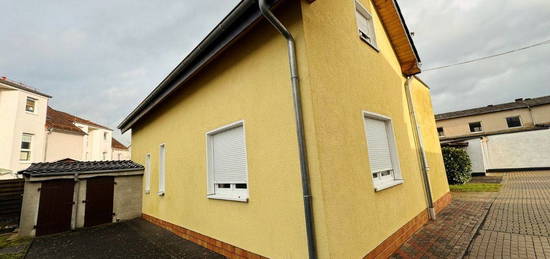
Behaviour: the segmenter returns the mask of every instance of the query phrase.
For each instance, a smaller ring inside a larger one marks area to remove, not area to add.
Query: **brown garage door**
[[[42,183],[40,191],[40,196],[38,216],[36,230],[36,234],[37,236],[62,232],[70,230],[73,202],[74,184],[74,180],[57,180],[53,181],[46,181]]]
[[[91,178],[87,180],[86,189],[86,197],[85,218],[84,223],[85,227],[98,225],[112,222],[113,212],[113,201],[114,181],[114,177],[99,177],[95,178]]]

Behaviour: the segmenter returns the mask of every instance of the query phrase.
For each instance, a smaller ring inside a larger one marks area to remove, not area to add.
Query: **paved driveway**
[[[550,258],[550,171],[537,171],[533,172],[517,172],[498,174],[503,176],[503,187],[499,193],[453,193],[453,203],[440,213],[437,220],[430,222],[403,245],[392,257],[397,258],[545,258]]]
[[[36,258],[44,259],[55,258],[131,258],[226,258],[222,256],[177,236],[168,231],[140,219],[135,220],[89,228],[71,232],[36,238],[33,242],[25,258],[33,259]]]
[[[502,190],[492,205],[476,237],[469,247],[466,258],[550,258],[550,171],[540,172],[527,172],[507,173],[504,178]]]

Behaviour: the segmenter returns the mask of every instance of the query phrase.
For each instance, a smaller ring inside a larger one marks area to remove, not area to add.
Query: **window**
[[[373,23],[373,19],[372,17],[365,7],[364,7],[357,1],[355,1],[356,11],[356,17],[358,29],[359,37],[373,47],[377,48],[375,32]]]
[[[469,123],[470,132],[479,132],[483,131],[482,128],[481,122],[471,122],[473,123]]]
[[[244,126],[243,122],[238,122],[207,133],[208,171],[208,198],[242,201],[248,201],[248,177],[246,151],[244,133]]]
[[[163,196],[165,193],[165,161],[166,151],[165,144],[161,144],[160,146],[159,157],[159,166],[158,191],[158,195]]]
[[[370,167],[374,185],[377,192],[404,182],[401,178],[397,152],[391,120],[390,118],[381,115],[365,112],[364,115],[368,152]]]
[[[107,152],[102,152],[102,160],[107,160]]]
[[[117,155],[117,159],[120,160],[121,160],[121,153],[118,153]]]
[[[20,161],[30,161],[31,157],[31,150],[32,134],[23,133],[22,136],[20,154]]]
[[[148,153],[145,158],[145,193],[148,194],[150,193],[151,172],[151,155]]]
[[[444,136],[444,132],[443,127],[439,127],[437,128],[438,136],[443,137]]]
[[[515,116],[513,117],[507,117],[506,120],[508,127],[508,128],[521,127],[522,125],[520,118],[520,116]]]
[[[31,97],[27,97],[26,102],[25,111],[33,113],[35,112],[35,107],[36,99],[35,99]]]
[[[105,132],[103,134],[104,140],[107,140],[108,134],[109,133]]]

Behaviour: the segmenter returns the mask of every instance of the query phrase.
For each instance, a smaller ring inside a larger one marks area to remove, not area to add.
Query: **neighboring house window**
[[[515,116],[513,117],[507,117],[506,120],[508,127],[508,128],[521,127],[522,125],[520,118],[520,116]]]
[[[121,153],[118,153],[117,158],[118,156],[118,160],[121,160]]]
[[[104,140],[107,140],[108,133],[106,132],[103,133]]]
[[[165,191],[165,175],[166,151],[165,144],[161,144],[160,146],[159,157],[159,172],[158,185],[159,183],[158,190],[158,195],[164,195]]]
[[[102,160],[107,160],[107,152],[103,152],[102,155]]]
[[[366,8],[361,5],[358,1],[355,1],[356,11],[356,16],[358,31],[360,38],[375,48],[377,48],[375,32],[374,27],[373,19],[372,15],[368,12]]]
[[[473,123],[469,123],[470,132],[479,132],[483,131],[482,127],[481,122],[471,122]]]
[[[151,172],[151,155],[149,154],[147,154],[145,158],[145,193],[148,194],[150,193]]]
[[[444,131],[443,127],[439,127],[437,128],[438,136],[443,137],[444,135]]]
[[[32,134],[23,133],[22,136],[21,146],[20,155],[20,161],[30,161],[31,157],[31,150]]]
[[[245,139],[243,122],[238,122],[207,133],[208,171],[208,197],[212,198],[242,201],[247,201],[249,196],[248,189],[248,180],[247,163]]]
[[[387,117],[380,115],[365,112],[364,118],[370,167],[374,185],[376,191],[382,190],[403,182],[401,178],[398,159],[397,150],[394,137],[391,119]]]
[[[36,99],[35,99],[31,97],[27,97],[26,102],[25,110],[28,112],[34,113],[35,111],[35,109]]]

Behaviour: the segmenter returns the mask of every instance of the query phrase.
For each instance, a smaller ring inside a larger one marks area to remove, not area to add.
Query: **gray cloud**
[[[418,0],[414,1],[399,1],[410,30],[415,32],[414,40],[422,59],[424,68],[435,67],[493,54],[550,39],[550,2],[546,0],[526,0],[522,1],[508,0]],[[486,105],[492,103],[507,102],[519,97],[534,97],[550,94],[550,45],[544,45],[532,49],[470,64],[421,73],[420,77],[431,86],[435,112],[443,112]]]

